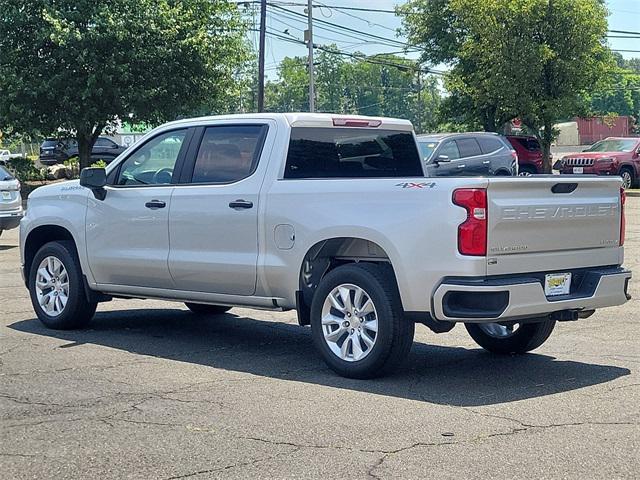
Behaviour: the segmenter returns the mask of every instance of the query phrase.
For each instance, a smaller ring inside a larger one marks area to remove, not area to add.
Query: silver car
[[[0,165],[0,235],[5,230],[16,228],[19,224],[23,216],[22,199],[20,192],[20,182],[4,167]]]

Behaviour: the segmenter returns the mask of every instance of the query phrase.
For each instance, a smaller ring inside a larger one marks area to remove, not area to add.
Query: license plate
[[[550,296],[565,295],[570,293],[571,280],[572,274],[570,273],[560,273],[556,274],[549,274],[545,275],[545,295]]]
[[[583,174],[584,170],[584,167],[573,167],[573,173],[576,174]]]
[[[11,193],[8,191],[3,191],[2,194],[2,199],[5,200],[10,200],[11,198]]]

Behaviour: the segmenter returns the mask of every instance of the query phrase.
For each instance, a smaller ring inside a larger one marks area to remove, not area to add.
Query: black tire
[[[314,295],[311,308],[311,318],[312,336],[316,347],[329,367],[341,376],[360,379],[373,378],[389,373],[398,367],[407,357],[412,345],[415,327],[414,322],[405,319],[395,279],[390,268],[369,263],[360,263],[340,266],[328,273],[321,281]],[[350,284],[363,288],[374,304],[378,318],[377,336],[370,352],[363,359],[356,361],[345,361],[332,352],[325,340],[322,325],[322,311],[325,300],[334,288],[343,284]]]
[[[223,314],[230,310],[233,307],[227,306],[217,305],[201,304],[186,302],[185,304],[190,311],[197,314],[204,315],[218,315]]]
[[[525,165],[526,166],[519,167],[518,175],[521,176],[531,176],[537,174],[537,171],[533,167]]]
[[[522,354],[540,347],[550,336],[555,326],[556,321],[547,319],[540,322],[521,324],[517,330],[511,335],[504,338],[500,338],[490,335],[477,324],[466,323],[465,326],[469,334],[478,345],[490,352],[498,354]]]
[[[637,186],[637,180],[635,177],[633,169],[631,167],[625,166],[620,171],[620,175],[623,179],[623,182],[625,182],[625,176],[629,175],[628,176],[628,183],[624,185],[625,190],[626,189],[633,188]]]
[[[95,314],[97,303],[88,302],[81,267],[73,241],[54,241],[46,244],[39,249],[33,260],[29,274],[29,289],[31,301],[35,312],[42,323],[49,328],[58,330],[79,329],[87,326]],[[67,302],[60,314],[56,316],[48,315],[39,302],[36,291],[36,276],[40,263],[46,258],[52,256],[62,263],[67,273],[69,285]]]

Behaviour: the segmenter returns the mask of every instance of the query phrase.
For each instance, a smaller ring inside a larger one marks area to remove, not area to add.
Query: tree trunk
[[[91,141],[91,135],[82,134],[78,131],[77,137],[79,157],[79,169],[81,170],[90,166],[92,162],[91,161],[91,153],[94,142]]]
[[[544,129],[542,133],[541,144],[543,156],[543,172],[548,174],[552,173],[552,164],[551,145],[553,138],[553,125],[551,121],[545,121],[544,125]]]
[[[95,143],[105,126],[105,124],[97,124],[99,125],[93,126],[86,130],[82,129],[78,129],[77,132],[76,139],[78,143],[79,161],[79,169],[81,170],[91,166],[92,162],[91,157],[92,150]]]
[[[496,132],[497,128],[496,123],[496,110],[497,110],[495,106],[488,106],[482,111],[483,123],[483,127],[486,132]]]

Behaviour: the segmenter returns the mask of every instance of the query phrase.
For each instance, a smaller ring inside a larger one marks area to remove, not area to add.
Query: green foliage
[[[93,168],[105,168],[107,167],[107,163],[103,160],[101,159],[91,164],[92,169]]]
[[[71,175],[70,178],[77,178],[79,175],[80,170],[79,159],[78,157],[73,157],[66,159],[63,163]],[[69,174],[67,174],[67,177],[69,177]]]
[[[436,64],[445,63],[452,67],[445,84],[452,97],[459,97],[458,104],[466,109],[461,111],[466,120],[479,122],[488,130],[495,131],[506,121],[518,116],[540,138],[545,154],[545,168],[550,171],[550,145],[553,138],[552,125],[559,118],[581,113],[584,92],[594,89],[612,66],[610,51],[606,48],[607,12],[602,0],[411,0],[400,10],[411,43],[417,44],[425,49],[423,61]]]
[[[44,181],[46,178],[46,169],[38,169],[35,164],[36,157],[24,157],[11,159],[7,163],[8,169],[21,181],[32,181],[37,180]]]
[[[421,74],[419,85],[417,65],[413,62],[398,56],[390,55],[380,55],[350,59],[336,53],[336,47],[329,46],[320,51],[316,57],[315,73],[316,77],[316,109],[321,112],[325,112],[397,117],[410,119],[419,131],[426,131],[435,129],[437,123],[436,112],[441,100],[439,85],[433,76]],[[286,112],[297,111],[309,111],[308,88],[309,81],[306,57],[285,57],[278,67],[278,78],[267,83],[265,90],[265,110]]]
[[[614,53],[614,58],[618,67],[607,72],[605,79],[594,91],[586,93],[584,97],[586,105],[585,109],[590,115],[599,116],[613,114],[620,116],[631,116],[635,118],[640,118],[640,62],[638,58],[626,60],[618,53]]]
[[[135,123],[156,124],[200,111],[224,108],[229,93],[235,91],[234,74],[247,56],[243,36],[245,26],[233,4],[224,0],[112,0],[108,2],[89,0],[0,0],[0,127],[27,133],[72,134],[78,139],[82,167],[88,165],[92,145],[103,129],[111,130],[119,118]]]

